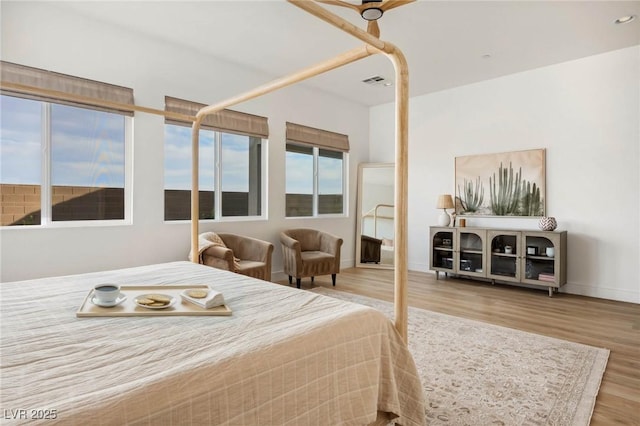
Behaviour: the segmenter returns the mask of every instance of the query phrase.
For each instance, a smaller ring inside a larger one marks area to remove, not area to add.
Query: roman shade
[[[310,145],[331,150],[336,150],[344,152],[349,152],[349,140],[347,135],[337,133],[288,122],[286,124],[286,137],[287,141]]]
[[[8,62],[0,61],[1,68],[2,94],[24,98],[75,106],[89,106],[93,109],[133,116],[133,108],[127,108],[134,105],[133,89],[78,77]]]
[[[233,133],[258,137],[267,139],[269,134],[268,118],[226,109],[224,109],[213,114],[209,114],[203,119],[201,127],[228,133]],[[195,116],[199,110],[207,105],[167,96],[165,96],[165,110],[190,116]],[[186,125],[191,126],[192,122],[178,120],[166,117],[164,123],[178,125]]]

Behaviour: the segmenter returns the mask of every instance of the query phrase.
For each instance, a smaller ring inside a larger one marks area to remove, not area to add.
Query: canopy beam
[[[365,42],[365,46],[345,53],[334,58],[291,75],[277,80],[246,93],[214,105],[202,108],[198,113],[192,127],[192,203],[191,207],[192,227],[192,253],[198,253],[198,213],[199,209],[198,168],[198,142],[200,124],[205,115],[211,114],[229,106],[252,99],[315,76],[376,53],[384,53],[394,65],[396,90],[395,95],[395,209],[394,214],[395,218],[394,291],[395,317],[395,327],[403,339],[407,342],[408,306],[407,302],[408,268],[407,258],[408,160],[408,65],[402,52],[391,43],[385,42],[336,15],[312,1],[304,0],[286,0],[294,5]],[[198,262],[197,256],[193,256],[193,261]]]

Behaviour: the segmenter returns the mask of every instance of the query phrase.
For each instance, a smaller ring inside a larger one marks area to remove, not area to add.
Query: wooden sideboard
[[[474,278],[511,283],[527,284],[547,287],[550,296],[566,283],[566,255],[567,231],[553,231],[515,230],[491,228],[463,227],[430,227],[430,250],[429,261],[430,269],[435,271],[437,280],[440,272]]]

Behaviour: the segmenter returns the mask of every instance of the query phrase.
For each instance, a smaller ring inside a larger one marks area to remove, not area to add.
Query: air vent
[[[369,85],[391,86],[393,83],[392,81],[378,75],[376,75],[363,80],[361,81]]]

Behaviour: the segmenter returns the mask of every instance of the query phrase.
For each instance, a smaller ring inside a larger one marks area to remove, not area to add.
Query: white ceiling
[[[410,66],[410,93],[414,96],[640,44],[640,1],[438,1],[420,0],[386,12],[380,21],[381,38],[394,44],[404,52]],[[351,36],[282,0],[240,1],[209,1],[103,1],[55,2],[58,7],[186,47],[267,73],[274,78],[287,75],[363,44]],[[394,101],[393,88],[365,85],[361,80],[376,75],[393,79],[393,69],[387,58],[377,55],[308,80],[306,84],[366,105],[374,105]],[[353,10],[332,6],[323,6],[364,29],[366,23]],[[638,19],[626,25],[614,25],[613,20],[625,15],[638,15]]]

